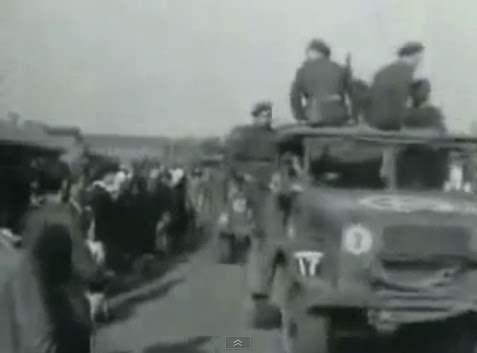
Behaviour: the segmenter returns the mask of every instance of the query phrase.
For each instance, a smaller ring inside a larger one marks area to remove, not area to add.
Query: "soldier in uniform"
[[[250,203],[254,211],[255,221],[260,222],[261,205],[269,190],[269,186],[273,169],[273,165],[275,152],[275,135],[272,126],[272,103],[265,101],[254,105],[251,112],[253,119],[253,124],[236,127],[232,133],[233,136],[229,142],[229,151],[227,154],[226,162],[229,166],[229,175],[239,174],[246,182],[245,192]],[[234,179],[229,176],[229,180]]]
[[[253,124],[248,133],[247,145],[252,149],[249,154],[250,158],[245,171],[245,178],[251,178],[249,185],[251,186],[247,193],[252,206],[255,217],[255,221],[260,223],[261,215],[262,203],[266,197],[272,174],[274,153],[274,132],[272,126],[272,122],[273,108],[271,102],[261,102],[256,104],[252,110]]]
[[[331,50],[327,44],[321,40],[316,39],[311,41],[307,49],[307,57],[305,62],[298,70],[291,88],[290,97],[290,102],[292,111],[296,120],[301,121],[305,121],[313,125],[330,126],[340,126],[349,121],[349,113],[346,104],[349,77],[348,72],[344,67],[330,60]]]
[[[430,128],[435,129],[440,132],[445,132],[447,129],[445,125],[444,117],[440,109],[430,103],[431,85],[427,78],[414,82],[411,88],[412,105],[407,114],[404,123],[405,127],[414,128]]]
[[[267,101],[262,101],[264,102],[259,102],[255,104],[252,110],[251,114],[253,118],[253,124],[260,129],[270,130],[271,126],[273,109],[272,103]]]
[[[386,66],[377,72],[374,78],[371,90],[371,105],[366,119],[370,125],[376,128],[384,130],[398,130],[402,128],[407,109],[408,101],[410,97],[412,84],[414,80],[414,74],[421,61],[424,47],[421,43],[415,42],[410,42],[401,47],[398,51],[398,60]]]

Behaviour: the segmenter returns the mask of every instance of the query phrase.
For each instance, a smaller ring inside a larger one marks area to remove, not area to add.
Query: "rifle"
[[[355,105],[355,96],[353,80],[354,81],[353,75],[352,60],[351,54],[349,51],[346,56],[346,67],[345,65],[346,73],[346,90],[348,94],[348,99],[350,111],[351,118],[351,122],[358,124],[358,116]]]

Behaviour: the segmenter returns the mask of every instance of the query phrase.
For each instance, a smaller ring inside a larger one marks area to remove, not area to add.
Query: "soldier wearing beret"
[[[251,114],[253,118],[254,125],[262,127],[266,129],[270,129],[272,120],[272,103],[267,101],[262,101],[254,105],[252,109]]]
[[[330,126],[339,126],[345,124],[349,118],[348,110],[345,102],[348,89],[348,73],[345,68],[331,60],[331,49],[324,41],[316,39],[311,41],[307,48],[306,55],[306,60],[298,70],[291,88],[290,97],[291,109],[296,120],[301,121],[305,121],[313,125]]]
[[[409,42],[403,46],[397,51],[398,59],[394,62],[386,66],[377,72],[374,78],[371,89],[371,105],[367,117],[368,123],[373,127],[384,130],[398,130],[402,128],[407,111],[407,105],[410,98],[412,84],[414,80],[414,75],[417,68],[421,61],[424,47],[421,43],[415,42]]]

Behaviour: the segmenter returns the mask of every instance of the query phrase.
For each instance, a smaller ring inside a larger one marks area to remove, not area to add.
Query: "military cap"
[[[265,113],[271,114],[272,112],[272,103],[268,101],[262,101],[264,102],[259,102],[253,106],[253,108],[251,112],[251,115],[254,117],[258,117],[260,114]]]
[[[422,43],[418,42],[408,42],[398,49],[397,53],[399,57],[403,57],[413,55],[421,52],[424,50],[424,46]]]
[[[328,44],[324,41],[320,39],[313,39],[309,44],[307,48],[309,50],[314,50],[319,52],[328,57],[331,55],[331,50]]]

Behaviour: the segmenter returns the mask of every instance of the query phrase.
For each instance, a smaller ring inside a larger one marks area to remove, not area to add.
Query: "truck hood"
[[[302,191],[298,199],[299,213],[305,222],[301,222],[308,237],[321,237],[325,234],[330,234],[335,239],[341,239],[340,234],[344,234],[345,230],[351,227],[359,230],[364,228],[372,234],[374,242],[381,247],[385,245],[391,246],[395,251],[404,253],[417,251],[416,256],[422,255],[428,251],[449,252],[455,251],[460,252],[470,248],[477,249],[477,244],[474,239],[474,229],[477,229],[477,204],[476,199],[473,195],[436,192],[394,192],[362,190],[343,190],[315,188]]]
[[[436,224],[435,222],[442,224],[453,223],[477,225],[477,198],[473,195],[433,192],[381,192],[362,190],[336,190],[316,188],[311,188],[303,191],[299,197],[299,202],[303,211],[314,217],[321,214],[328,219],[339,223],[356,222],[365,222],[369,224],[384,225],[391,223],[412,222]]]

